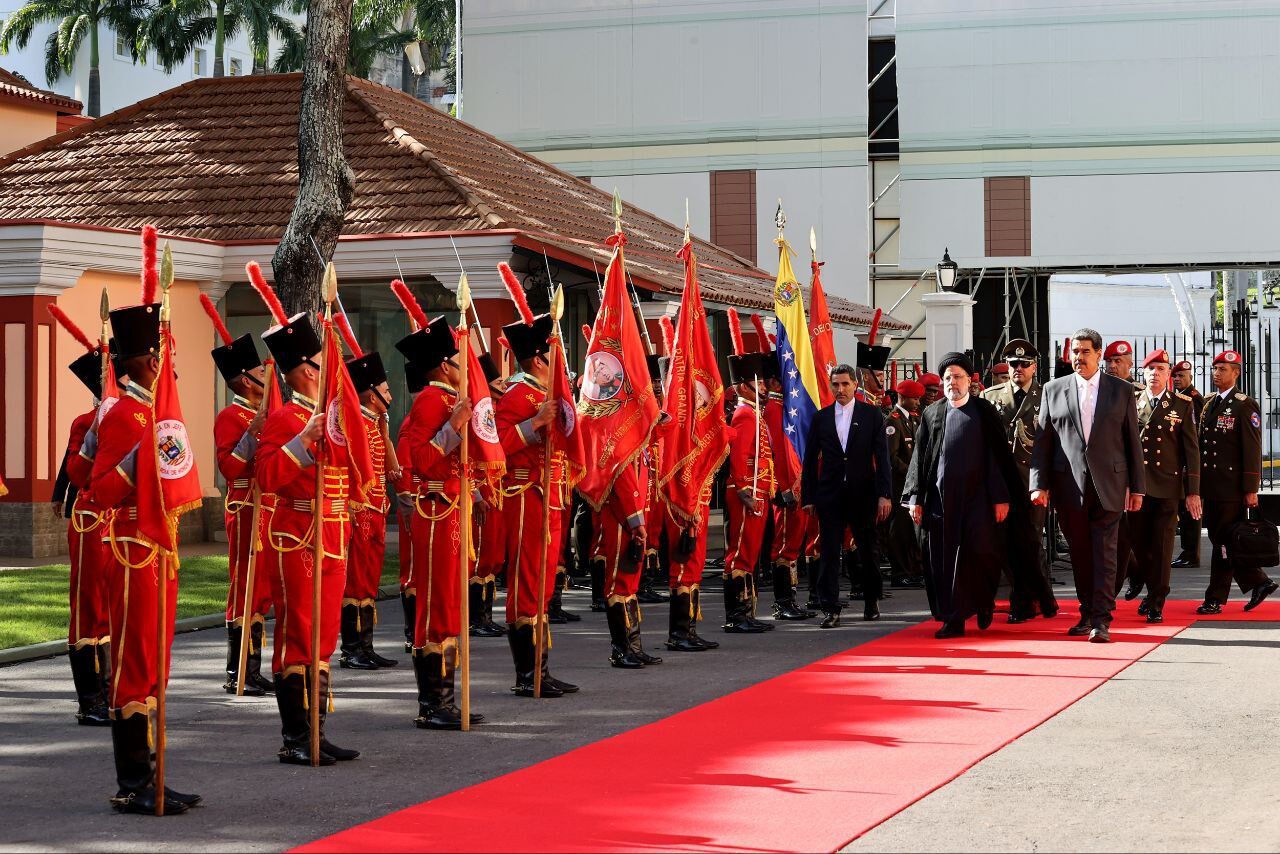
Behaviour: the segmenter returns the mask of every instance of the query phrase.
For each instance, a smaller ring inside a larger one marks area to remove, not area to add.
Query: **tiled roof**
[[[25,101],[50,106],[61,112],[81,113],[82,104],[74,99],[49,91],[36,88],[20,76],[0,68],[0,99]]]
[[[164,234],[223,242],[279,240],[290,217],[297,185],[296,144],[300,73],[195,80],[0,160],[0,219],[40,219],[126,229],[153,223]],[[348,76],[344,124],[345,153],[356,178],[356,193],[346,217],[343,235],[399,234],[514,229],[520,244],[546,247],[604,267],[609,252],[601,242],[613,229],[612,196],[399,91]],[[683,269],[675,254],[682,240],[682,229],[635,207],[623,205],[629,267],[634,277],[668,293],[681,292]],[[702,241],[695,241],[703,290],[709,300],[770,310],[773,277],[741,257]],[[830,296],[833,321],[866,325],[870,309]],[[907,324],[885,318],[884,330],[905,329]]]

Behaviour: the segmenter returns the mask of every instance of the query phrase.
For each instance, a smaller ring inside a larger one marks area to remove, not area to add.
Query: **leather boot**
[[[262,689],[265,694],[274,690],[273,683],[264,678],[261,673],[261,664],[265,627],[263,622],[253,621],[250,626],[250,644],[246,667],[246,695],[250,683]]]
[[[444,672],[441,697],[444,709],[461,723],[461,710],[457,703],[455,689],[456,673],[460,652],[458,645],[452,645],[445,648],[443,656]],[[484,722],[484,715],[472,712],[469,716],[470,726]]]
[[[275,674],[275,691],[280,718],[283,744],[277,754],[280,763],[307,766],[311,766],[310,747],[310,721],[306,678],[302,673],[293,673],[286,677]],[[319,766],[332,766],[337,760],[325,752],[322,745],[319,761]],[[325,699],[322,695],[321,702]]]
[[[226,680],[222,686],[224,691],[229,694],[236,694],[243,629],[242,625],[227,625],[228,640],[227,657],[225,670]],[[265,691],[260,687],[253,684],[248,677],[246,668],[246,676],[243,695],[258,697],[265,695]]]
[[[812,611],[820,610],[820,604],[818,592],[818,577],[820,569],[820,559],[816,557],[802,557],[800,560],[803,565],[807,584],[808,596],[805,608]]]
[[[750,608],[749,587],[752,578],[748,575],[726,577],[724,585],[726,614],[723,630],[727,633],[761,633],[766,630],[758,623],[749,619]]]
[[[81,725],[94,726],[110,726],[111,722],[106,696],[98,672],[99,662],[96,645],[87,644],[78,648],[72,647],[68,653],[78,705],[76,716],[77,722]]]
[[[416,597],[408,595],[403,589],[400,594],[404,618],[404,651],[411,654],[413,645],[416,626],[416,616],[415,611]]]
[[[507,632],[506,626],[495,622],[493,618],[493,614],[496,598],[497,585],[496,580],[491,580],[485,584],[484,616],[485,624],[492,637],[504,636]]]
[[[139,713],[111,721],[112,739],[118,787],[116,795],[110,801],[113,809],[121,813],[155,815],[156,793],[154,786],[154,775],[148,738],[149,715]],[[176,815],[187,811],[189,805],[166,795],[164,799],[164,815]]]
[[[468,613],[469,621],[468,632],[471,637],[488,637],[484,610],[485,584],[471,579],[468,586]]]
[[[517,626],[509,625],[507,635],[516,673],[516,683],[510,690],[519,697],[534,697],[535,652],[532,626],[527,624]],[[550,685],[544,680],[541,687],[542,698],[554,698],[562,696],[563,692]]]
[[[655,584],[661,568],[656,550],[648,550],[645,554],[640,583],[637,596],[639,602],[654,604],[668,601],[668,596],[660,592]]]
[[[662,664],[662,658],[648,654],[644,649],[641,637],[641,624],[642,618],[639,601],[635,598],[631,598],[625,603],[628,615],[627,630],[628,649],[631,655],[647,666]]]
[[[700,603],[701,591],[700,586],[694,586],[690,592],[691,606],[690,617],[688,625],[688,633],[691,640],[707,649],[715,649],[719,647],[719,642],[703,638],[698,634],[697,624],[701,618],[701,608]]]
[[[548,605],[547,614],[549,622],[555,624],[562,624],[570,622],[577,622],[581,620],[580,616],[564,610],[563,605],[563,593],[567,576],[563,569],[558,569],[555,578],[553,595]]]
[[[706,647],[694,641],[690,636],[690,628],[692,621],[692,599],[690,593],[673,592],[669,604],[669,635],[665,644],[668,649],[674,651],[704,651]]]
[[[551,649],[550,632],[549,627],[543,627],[546,634],[543,645],[542,666],[542,684],[544,697],[548,684],[563,694],[569,694],[576,693],[580,690],[578,685],[561,680],[551,675],[549,671],[549,660]]]
[[[398,660],[388,659],[378,654],[373,647],[374,632],[377,622],[376,604],[372,602],[360,606],[362,648],[365,658],[380,668],[394,667],[398,664]]]
[[[439,653],[426,653],[422,650],[415,650],[412,659],[418,693],[418,715],[414,720],[415,727],[422,729],[461,730],[461,718],[452,714],[448,708],[444,690],[445,666],[443,656]]]
[[[781,562],[773,564],[772,571],[772,579],[774,595],[773,614],[775,620],[804,620],[814,615],[809,612],[798,609],[795,604],[795,590],[791,583],[792,569],[788,563]]]
[[[624,669],[640,669],[644,666],[643,662],[632,654],[629,645],[629,634],[627,624],[627,611],[624,602],[615,602],[608,605],[606,614],[611,644],[609,659],[613,667]]]
[[[335,745],[326,738],[325,726],[330,698],[330,671],[326,668],[321,668],[320,675],[319,710],[320,738],[321,750],[338,761],[348,761],[356,759],[360,754],[358,750],[342,748]]]
[[[342,605],[340,626],[341,632],[341,644],[340,667],[363,670],[377,670],[379,666],[369,659],[364,650],[360,619],[360,609],[357,604],[349,603]]]
[[[607,605],[604,595],[604,584],[605,562],[602,558],[593,558],[590,563],[591,591],[591,603],[590,610],[596,613],[605,612]]]
[[[743,580],[747,587],[746,602],[746,620],[757,627],[762,631],[771,631],[776,627],[772,624],[761,621],[757,618],[758,593],[754,574],[746,576]]]

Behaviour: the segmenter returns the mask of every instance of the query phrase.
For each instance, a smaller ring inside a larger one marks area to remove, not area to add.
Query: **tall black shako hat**
[[[259,367],[262,363],[251,335],[247,333],[234,340],[211,299],[206,294],[200,293],[200,300],[202,305],[223,345],[211,349],[211,356],[224,380],[230,382],[243,373]]]
[[[730,379],[732,384],[748,383],[755,379],[764,379],[767,374],[770,356],[762,353],[746,351],[741,331],[740,319],[736,310],[730,307],[728,314],[730,334],[734,353],[727,357]]]
[[[57,305],[49,304],[48,309],[50,314],[86,351],[69,364],[69,369],[91,392],[95,398],[101,399],[101,377],[102,365],[100,349],[88,337]]]
[[[763,320],[759,314],[753,313],[750,318],[755,329],[760,349],[760,355],[764,357],[761,364],[761,380],[781,380],[781,368],[776,352],[772,346],[770,337],[765,328]]]
[[[159,279],[156,257],[157,234],[154,225],[145,225],[142,230],[141,304],[112,310],[109,315],[121,365],[138,356],[159,355],[160,337],[160,303],[155,300]]]
[[[497,264],[500,275],[519,316],[515,322],[503,326],[503,333],[508,346],[517,362],[521,362],[549,352],[549,340],[551,336],[554,322],[550,314],[533,315],[525,296],[523,287],[508,264],[504,262]]]
[[[446,359],[456,354],[458,350],[453,332],[443,316],[430,321],[403,281],[396,279],[391,284],[391,289],[409,315],[414,331],[395,343],[395,347],[425,380],[425,375],[436,368]]]
[[[290,317],[286,315],[283,307],[273,288],[267,283],[257,262],[252,261],[245,265],[251,284],[263,300],[272,315],[274,325],[260,335],[282,373],[286,374],[303,363],[313,359],[322,351],[322,345],[311,323],[309,312],[301,312]]]
[[[345,312],[339,314],[334,318],[342,336],[352,354],[344,363],[357,394],[373,389],[387,381],[387,375],[380,354],[376,351],[365,353],[359,345]]]
[[[891,347],[880,345],[875,345],[882,313],[882,309],[877,308],[872,320],[868,336],[868,343],[857,342],[856,351],[856,367],[878,371],[885,370],[891,351]]]

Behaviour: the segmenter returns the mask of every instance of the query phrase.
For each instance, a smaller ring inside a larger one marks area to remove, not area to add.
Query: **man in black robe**
[[[929,599],[935,619],[944,624],[935,636],[940,639],[963,636],[965,620],[975,616],[980,630],[989,627],[994,613],[994,599],[1004,560],[998,526],[1009,516],[1011,501],[1026,501],[998,413],[991,403],[969,393],[974,366],[963,353],[949,353],[939,365],[943,381],[944,398],[930,405],[923,413],[902,498],[917,525],[923,525]]]

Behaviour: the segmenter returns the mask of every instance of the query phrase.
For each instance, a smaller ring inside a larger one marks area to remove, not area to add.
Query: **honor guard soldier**
[[[783,388],[776,356],[769,351],[764,353],[768,399],[764,406],[764,415],[770,439],[770,451],[773,460],[777,494],[770,509],[773,519],[773,539],[770,557],[774,598],[773,613],[775,620],[804,620],[816,616],[816,612],[799,607],[796,599],[798,582],[798,561],[805,546],[810,517],[799,505],[801,463],[783,428]],[[766,340],[761,329],[761,340]]]
[[[104,353],[57,306],[50,306],[50,313],[87,350],[67,366],[93,395],[93,407],[73,420],[64,456],[54,488],[54,512],[69,520],[67,533],[70,559],[68,653],[78,705],[76,719],[80,725],[107,726],[111,724],[108,703],[111,670],[108,578],[113,562],[111,551],[102,540],[105,509],[95,503],[87,486],[93,463],[94,447],[86,447],[86,439],[96,446],[96,434],[91,434],[101,406]]]
[[[662,450],[661,433],[665,423],[659,423],[642,455],[649,473],[645,523],[647,537],[643,565],[637,595],[639,602],[651,604],[667,603],[669,596],[660,590],[661,562],[659,556],[659,547],[663,532],[662,520],[664,513],[658,490],[657,472]],[[646,358],[655,400],[661,405],[664,399],[662,388],[669,361],[668,357],[649,353]]]
[[[1011,378],[1010,373],[1010,366],[1005,362],[1001,362],[994,365],[990,370],[991,380],[990,385],[993,387],[1000,384],[1009,382]]]
[[[773,626],[755,619],[757,596],[754,581],[754,573],[763,543],[766,519],[775,490],[773,461],[767,425],[763,416],[763,377],[767,372],[766,354],[743,352],[739,343],[735,341],[736,354],[727,358],[730,377],[737,391],[738,401],[730,423],[732,433],[726,494],[727,525],[724,592],[726,613],[723,629],[729,633],[756,633],[772,630]]]
[[[277,755],[281,763],[311,766],[310,688],[314,679],[319,681],[320,766],[356,759],[360,752],[335,745],[324,737],[331,677],[329,661],[338,639],[348,549],[351,537],[348,472],[344,467],[327,465],[313,455],[317,441],[326,433],[326,414],[319,409],[321,343],[307,311],[288,317],[255,263],[250,262],[250,279],[269,307],[275,324],[260,335],[292,393],[289,402],[268,415],[259,440],[255,468],[263,504],[261,532],[264,550],[259,560],[270,576],[276,615],[272,667],[284,742]],[[312,649],[314,572],[320,572],[319,647]],[[314,566],[315,537],[320,537],[321,566]],[[321,494],[317,497],[315,465],[321,465]],[[319,531],[316,527],[316,501],[321,500]],[[319,673],[312,672],[313,654],[319,658]]]
[[[900,502],[915,443],[915,434],[918,427],[920,402],[924,394],[924,387],[916,380],[904,380],[895,386],[899,401],[886,419],[886,429],[893,486],[894,506],[889,520],[886,541],[888,556],[892,570],[891,583],[893,587],[918,589],[924,587],[922,558],[916,532],[908,511]]]
[[[921,405],[922,410],[938,400],[942,398],[941,377],[935,373],[923,372],[918,375],[917,380],[921,383],[924,388],[925,392]]]
[[[1162,612],[1170,584],[1170,566],[1177,515],[1184,498],[1189,513],[1198,520],[1201,515],[1199,445],[1191,399],[1171,389],[1168,353],[1158,348],[1147,356],[1143,364],[1148,389],[1139,394],[1137,404],[1146,478],[1146,490],[1141,510],[1129,514],[1130,531],[1135,552],[1134,573],[1130,580],[1131,600],[1145,582],[1149,594],[1140,610],[1151,624],[1163,622]]]
[[[428,385],[417,395],[401,438],[407,455],[404,461],[420,479],[411,521],[415,566],[413,571],[416,605],[416,625],[412,656],[418,695],[418,712],[414,725],[423,729],[461,730],[461,712],[455,703],[455,678],[461,622],[461,500],[462,462],[459,449],[472,412],[470,401],[458,397],[461,370],[453,357],[458,353],[453,331],[442,316],[429,321],[405,286],[397,280],[393,287],[413,320],[416,330],[396,343],[397,349],[424,372]],[[472,714],[471,723],[480,723],[483,716]]]
[[[394,667],[398,661],[383,657],[373,649],[373,636],[378,620],[376,604],[386,550],[386,517],[390,507],[386,492],[387,476],[397,481],[400,471],[388,471],[388,451],[390,440],[388,435],[387,414],[392,400],[383,363],[379,352],[362,352],[344,314],[336,321],[353,356],[344,363],[361,404],[362,426],[374,468],[375,480],[366,502],[350,501],[352,534],[347,563],[346,585],[343,594],[340,627],[340,667],[367,670]]]
[[[473,541],[476,545],[477,558],[469,586],[469,605],[470,635],[478,637],[499,637],[506,634],[506,629],[493,620],[497,575],[502,572],[505,559],[506,539],[502,526],[502,496],[500,490],[491,493],[486,482],[480,488],[484,501],[490,506],[482,529],[477,516],[473,518],[474,530]],[[477,359],[485,376],[492,400],[500,400],[506,388],[506,383],[490,353],[485,352],[478,355]]]
[[[414,552],[411,530],[411,525],[414,513],[414,499],[420,487],[420,480],[408,464],[409,454],[404,438],[408,423],[407,413],[397,434],[396,452],[398,458],[406,461],[401,467],[400,476],[395,485],[398,532],[399,586],[404,622],[404,650],[407,654],[412,652],[416,628],[416,598],[413,580]],[[408,394],[414,397],[425,388],[428,382],[421,367],[407,360],[404,367]]]
[[[1201,520],[1193,517],[1184,505],[1179,513],[1178,524],[1180,551],[1178,557],[1170,563],[1173,568],[1200,567]],[[1193,415],[1197,422],[1204,405],[1204,396],[1195,388],[1193,368],[1191,361],[1182,360],[1176,363],[1172,370],[1172,383],[1174,391],[1191,399]]]
[[[535,630],[547,641],[550,637],[549,624],[536,625],[554,593],[552,574],[561,553],[563,512],[568,504],[565,486],[565,462],[558,453],[551,460],[550,495],[543,494],[546,431],[557,415],[557,402],[546,394],[553,378],[548,353],[553,324],[550,314],[532,315],[522,297],[516,303],[521,318],[502,329],[520,371],[509,378],[507,390],[496,404],[495,416],[499,437],[508,462],[503,482],[502,530],[506,537],[507,598],[507,634],[516,673],[515,695],[534,697]],[[543,643],[541,697],[548,698],[578,691],[578,686],[552,677],[548,668],[549,643]],[[544,542],[542,528],[544,501],[550,504],[550,535]],[[545,559],[548,568],[544,591],[538,591],[540,569]]]
[[[165,595],[168,625],[163,627],[165,648],[171,645],[177,596],[177,574],[164,572],[157,547],[139,534],[135,482],[138,453],[154,453],[151,430],[153,398],[151,392],[159,373],[161,304],[150,302],[155,290],[144,286],[144,304],[109,312],[119,360],[128,378],[123,394],[102,418],[96,430],[96,448],[88,487],[99,507],[108,508],[101,535],[111,551],[110,610],[112,670],[111,696],[112,736],[119,789],[111,804],[118,812],[155,814],[157,796],[152,755],[151,715],[157,704],[158,596]],[[180,814],[201,801],[199,795],[184,795],[167,789],[161,795],[164,815]]]
[[[1236,389],[1243,366],[1239,352],[1229,350],[1218,354],[1213,361],[1211,374],[1216,393],[1207,399],[1200,417],[1201,487],[1204,524],[1208,531],[1212,549],[1210,577],[1203,604],[1196,611],[1203,615],[1220,614],[1228,597],[1233,576],[1241,591],[1251,594],[1245,610],[1251,610],[1276,591],[1277,586],[1260,567],[1238,564],[1227,551],[1232,527],[1244,517],[1246,510],[1257,508],[1261,465],[1261,418],[1257,402]]]
[[[266,416],[262,403],[265,391],[266,373],[250,333],[233,339],[209,297],[202,295],[202,304],[223,344],[210,351],[215,364],[234,397],[231,404],[220,411],[214,421],[215,456],[218,468],[228,485],[224,506],[224,521],[228,539],[229,584],[225,616],[228,639],[224,689],[227,693],[236,694],[243,634],[247,626],[249,634],[243,694],[250,696],[262,696],[275,688],[260,672],[265,616],[271,605],[270,579],[262,567],[255,568],[252,590],[246,599],[250,559],[257,535],[253,527],[255,516],[255,481],[254,464],[259,435]]]
[[[1005,428],[1014,463],[1025,487],[1029,488],[1031,459],[1041,402],[1041,385],[1037,377],[1038,350],[1029,340],[1019,338],[1010,340],[1001,353],[1010,370],[1010,381],[982,391],[981,397],[994,405]],[[1022,518],[1021,511],[1012,514],[1005,528],[1009,558],[1008,566],[1013,588],[1011,592],[1009,622],[1017,624],[1035,618],[1037,611],[1049,617],[1057,613],[1057,606],[1051,590],[1052,578],[1042,545],[1048,509],[1032,504],[1027,518]]]

